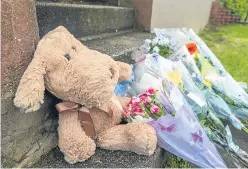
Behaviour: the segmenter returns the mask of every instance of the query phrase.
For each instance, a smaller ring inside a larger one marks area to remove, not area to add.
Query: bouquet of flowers
[[[139,120],[143,121],[146,119],[148,120],[152,118],[153,119],[157,119],[162,116],[164,115],[163,109],[161,104],[158,101],[156,97],[156,93],[159,91],[152,88],[148,88],[150,89],[147,89],[146,93],[141,94],[136,97],[135,96],[131,98],[130,102],[129,102],[124,110],[124,112],[122,115],[123,119],[128,122],[130,123]]]
[[[193,111],[178,88],[175,85],[165,78],[163,78],[159,72],[160,67],[158,65],[154,65],[150,67],[146,65],[143,75],[139,81],[143,85],[135,85],[136,91],[143,91],[145,87],[149,87],[152,83],[155,86],[160,86],[157,91],[155,95],[156,103],[162,103],[157,105],[157,110],[163,110],[159,117],[149,116],[153,118],[147,119],[149,115],[146,115],[145,121],[149,124],[154,127],[157,133],[159,146],[182,158],[202,167],[216,167],[225,168],[226,166],[214,145],[211,142],[195,116]],[[128,106],[130,111],[137,106],[134,105],[140,105],[138,108],[142,107],[148,101],[141,102],[143,94],[142,92],[138,97],[139,98],[137,102],[133,102]],[[145,111],[149,114],[153,115],[152,110]],[[139,71],[140,67],[141,66],[134,68],[134,71]],[[150,94],[146,90],[145,97]],[[142,111],[142,117],[144,117],[144,111],[144,107]],[[150,58],[156,60],[156,57],[154,57]],[[155,84],[154,82],[158,83],[160,84]],[[134,116],[138,116],[136,113]],[[158,62],[160,61],[158,58]]]

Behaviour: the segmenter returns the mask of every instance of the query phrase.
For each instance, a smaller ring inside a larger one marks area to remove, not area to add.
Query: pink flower
[[[139,97],[132,97],[131,102],[131,104],[135,105],[133,106],[138,106],[140,104],[141,100]]]
[[[152,113],[153,114],[155,114],[160,111],[160,108],[157,106],[153,104],[152,103],[150,110]]]
[[[133,113],[131,114],[138,115],[143,115],[144,114],[144,110],[138,107],[134,107],[132,110]]]
[[[128,103],[126,107],[127,109],[127,111],[132,111],[132,104],[130,103]]]
[[[152,98],[148,96],[148,98],[147,96],[144,100],[140,100],[142,101],[140,102],[146,106],[150,103],[152,102]]]
[[[155,90],[152,88],[148,88],[146,91],[147,96],[148,95],[152,95],[157,94],[155,93],[159,90]]]
[[[138,95],[138,96],[141,100],[145,100],[146,99],[148,95],[145,93],[143,94]]]
[[[125,118],[129,118],[130,114],[130,111],[129,111],[125,109],[123,113],[122,112],[122,117]]]

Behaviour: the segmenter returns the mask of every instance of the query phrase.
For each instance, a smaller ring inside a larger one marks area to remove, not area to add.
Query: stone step
[[[118,35],[101,39],[93,40],[82,42],[85,45],[89,48],[106,54],[113,57],[116,60],[122,61],[128,63],[132,63],[132,61],[130,55],[132,51],[137,50],[139,46],[143,44],[145,40],[153,37],[154,35],[150,33],[142,32],[131,32],[120,35]]]
[[[165,151],[158,147],[153,155],[149,156],[143,156],[135,154],[136,153],[121,151],[111,151],[98,148],[97,149],[94,155],[90,159],[86,161],[81,163],[77,163],[73,165],[69,164],[64,160],[64,155],[60,152],[59,148],[56,148],[51,151],[31,168],[162,168],[164,165],[166,161]]]
[[[89,36],[104,34],[109,33],[114,33],[128,30],[133,29],[133,26],[135,18],[135,12],[134,8],[126,7],[111,6],[101,5],[73,4],[60,3],[42,2],[38,1],[36,4],[37,17],[39,28],[39,32],[41,37],[45,35],[46,33],[60,25],[66,27],[75,37],[80,39]]]

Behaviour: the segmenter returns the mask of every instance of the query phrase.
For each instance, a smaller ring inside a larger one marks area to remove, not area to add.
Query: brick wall
[[[232,14],[232,11],[230,9],[224,8],[223,9],[222,5],[220,1],[215,1],[212,3],[212,7],[210,17],[210,23],[219,25],[222,24],[239,23],[241,18],[239,15]]]

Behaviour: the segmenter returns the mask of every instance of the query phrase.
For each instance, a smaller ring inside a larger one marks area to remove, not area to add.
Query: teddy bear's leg
[[[156,148],[157,142],[157,137],[155,131],[152,127],[145,123],[129,123],[131,124],[122,125],[118,125],[101,133],[98,137],[98,140],[97,145],[101,148],[105,149],[114,150],[132,151],[138,154],[143,155],[149,155],[153,154]]]
[[[76,112],[64,112],[59,114],[59,126],[58,130],[59,136],[59,147],[61,151],[65,155],[65,159],[68,163],[73,164],[78,162],[82,162],[86,160],[90,157],[95,153],[96,146],[94,141],[88,136],[87,136],[82,128],[79,120],[78,119],[78,113]]]

